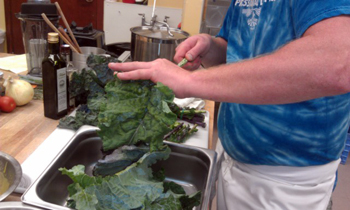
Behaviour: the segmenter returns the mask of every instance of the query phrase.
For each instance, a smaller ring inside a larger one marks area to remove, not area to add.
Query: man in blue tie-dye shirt
[[[344,147],[349,126],[350,108],[350,18],[350,0],[234,0],[231,4],[220,32],[215,38],[205,34],[190,37],[178,47],[174,60],[178,62],[186,57],[190,62],[183,67],[189,70],[196,69],[202,64],[206,70],[187,71],[164,59],[159,59],[148,63],[140,62],[136,63],[110,64],[111,69],[125,71],[117,75],[121,79],[150,79],[155,82],[161,82],[173,89],[177,97],[197,97],[221,102],[218,120],[219,137],[224,151],[220,156],[222,164],[218,185],[218,209],[264,209],[325,209],[331,196],[340,155]]]

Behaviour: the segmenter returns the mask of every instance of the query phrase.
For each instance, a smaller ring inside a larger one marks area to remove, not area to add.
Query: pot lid
[[[190,36],[189,35],[188,33],[179,29],[170,28],[169,30],[173,35],[174,36],[170,36],[167,30],[167,27],[161,27],[141,26],[137,26],[139,27],[134,27],[130,29],[130,31],[138,35],[150,38],[152,38],[164,40],[176,40],[185,39]]]

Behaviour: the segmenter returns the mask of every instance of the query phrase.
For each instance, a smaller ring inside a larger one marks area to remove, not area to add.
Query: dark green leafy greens
[[[165,140],[178,143],[182,143],[186,141],[192,134],[198,131],[197,126],[197,124],[191,127],[189,124],[186,124],[177,122],[171,126],[171,131],[167,134],[164,136],[164,140]]]
[[[178,119],[194,124],[198,125],[204,128],[206,127],[206,123],[204,122],[205,118],[204,114],[205,112],[205,110],[198,110],[194,108],[192,108],[186,107],[182,108],[177,105],[178,104],[173,103],[169,104],[169,106],[173,113],[174,113],[177,115]]]
[[[68,175],[74,181],[68,188],[70,198],[67,203],[71,208],[82,209],[174,209],[191,209],[195,206],[200,204],[201,195],[200,191],[192,195],[187,195],[181,185],[165,181],[164,171],[153,172],[150,166],[159,160],[167,159],[171,151],[163,142],[163,138],[173,127],[177,119],[177,115],[173,113],[169,106],[174,98],[173,92],[161,83],[155,84],[150,81],[122,81],[115,77],[107,65],[109,61],[97,56],[90,56],[88,60],[89,68],[85,69],[79,74],[72,75],[76,80],[76,84],[71,86],[72,90],[81,101],[86,100],[86,104],[82,104],[74,117],[70,116],[60,120],[59,127],[77,129],[84,124],[99,126],[98,135],[102,138],[103,152],[108,154],[95,165],[92,177],[84,173],[85,166],[79,165],[69,169],[61,168],[62,174]],[[191,133],[196,129],[177,129],[184,132],[173,132],[171,140],[176,133],[178,136],[185,137],[184,131]]]
[[[75,116],[65,116],[64,118],[60,119],[58,127],[76,130],[80,128],[80,127],[84,125],[88,125],[97,126],[98,124],[98,115],[100,111],[100,107],[101,107],[105,106],[106,100],[103,94],[95,94],[95,97],[89,98],[87,102],[87,104],[83,104],[79,106],[79,107],[76,111]]]
[[[98,135],[103,139],[103,149],[107,151],[123,145],[132,145],[142,141],[150,144],[150,150],[153,151],[160,149],[163,144],[163,136],[170,131],[169,127],[176,122],[176,115],[172,113],[168,106],[169,102],[173,101],[174,95],[170,89],[160,83],[156,85],[149,81],[122,81],[116,78],[105,86],[106,95],[106,106],[100,109],[99,117],[98,118],[100,131],[98,131]]]
[[[102,175],[100,176],[112,175],[121,171],[133,163],[139,160],[143,155],[149,151],[149,146],[143,145],[137,146],[133,145],[129,146],[125,145],[116,149],[110,154],[106,155],[103,159],[98,160],[98,161],[94,167],[93,172],[94,176]]]
[[[114,71],[108,68],[108,63],[117,61],[118,60],[112,57],[107,57],[95,55],[90,55],[87,60],[88,67],[83,69],[81,72],[74,72],[71,76],[69,87],[69,95],[74,96],[77,104],[84,104],[87,102],[88,98],[95,97],[95,94],[100,93],[104,93],[104,86],[110,81],[114,78]]]
[[[153,174],[150,166],[160,160],[167,159],[170,153],[170,149],[167,147],[160,151],[148,152],[142,156],[139,160],[128,167],[124,170],[112,176],[101,177],[101,176],[90,177],[84,173],[84,166],[80,165],[76,166],[69,170],[61,168],[62,173],[67,175],[75,182],[69,186],[69,194],[71,199],[69,203],[71,208],[84,209],[121,209],[173,209],[180,210],[185,206],[189,209],[193,208],[197,203],[201,196],[200,191],[192,195],[178,194],[174,193],[171,188],[164,189],[163,182],[153,178]]]
[[[159,130],[169,130],[164,135],[166,140],[180,143],[185,141],[192,134],[198,130],[195,126],[191,129],[189,125],[182,125],[180,130],[177,125],[170,124],[176,114],[178,119],[200,126],[205,127],[203,110],[198,110],[191,108],[179,108],[173,101],[173,95],[171,90],[162,84],[155,84],[149,81],[121,81],[113,77],[113,71],[108,68],[108,63],[117,61],[114,59],[96,55],[90,55],[87,60],[88,67],[84,69],[79,73],[73,73],[69,88],[70,95],[75,96],[77,103],[82,105],[76,111],[75,116],[68,116],[61,119],[57,127],[77,130],[83,125],[89,125],[102,127],[101,135],[105,136],[104,149],[109,150],[117,147],[125,143],[129,145],[134,144],[142,136],[141,141],[151,142],[151,138],[156,139],[163,133]],[[150,149],[156,149],[160,146],[160,141],[153,141]],[[112,132],[108,128],[116,124],[123,125]],[[147,124],[144,122],[157,122],[163,122],[156,124]],[[118,123],[121,118],[129,123]],[[113,141],[121,136],[124,141]],[[160,101],[159,98],[165,96],[164,100]],[[134,129],[128,130],[131,125]],[[150,118],[162,118],[153,120]],[[137,122],[138,118],[141,121]],[[158,130],[158,132],[153,131]]]
[[[96,56],[92,55],[88,57],[87,62],[87,66],[93,70],[95,75],[98,80],[94,81],[96,82],[103,86],[109,81],[113,79],[114,71],[110,69],[109,70],[108,63],[113,62],[117,62],[117,59],[113,58],[114,57]]]

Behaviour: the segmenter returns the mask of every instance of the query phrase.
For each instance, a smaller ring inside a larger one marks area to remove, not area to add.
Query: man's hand
[[[186,65],[182,66],[186,69],[191,70],[195,70],[199,68],[202,62],[202,58],[209,52],[211,44],[211,39],[210,35],[204,34],[198,34],[200,35],[192,36],[190,37],[180,44],[176,49],[176,53],[174,57],[174,62],[178,63],[184,58],[185,58],[189,61]]]
[[[188,81],[187,79],[191,73],[188,71],[181,68],[168,60],[164,59],[158,59],[151,62],[140,62],[118,63],[110,63],[109,66],[112,70],[118,71],[117,75],[119,79],[124,80],[150,80],[154,82],[154,83],[161,82],[173,90],[177,98],[182,98],[187,97],[186,92]]]

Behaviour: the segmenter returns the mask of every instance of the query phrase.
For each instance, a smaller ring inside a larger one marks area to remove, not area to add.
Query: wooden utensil
[[[79,52],[80,54],[82,53],[79,45],[67,21],[60,7],[58,2],[55,2],[56,7],[59,13],[60,14],[65,25],[68,30],[68,31],[71,36],[73,41],[74,41],[75,47]]]
[[[73,42],[69,36],[61,26],[59,26],[58,29],[66,38],[70,43],[74,43]]]
[[[81,54],[74,46],[74,43],[71,42],[55,27],[47,17],[46,14],[42,13],[42,16],[45,22],[49,25],[51,29],[55,31],[57,33],[58,33],[60,37],[65,43],[70,45],[71,49],[75,52]]]

